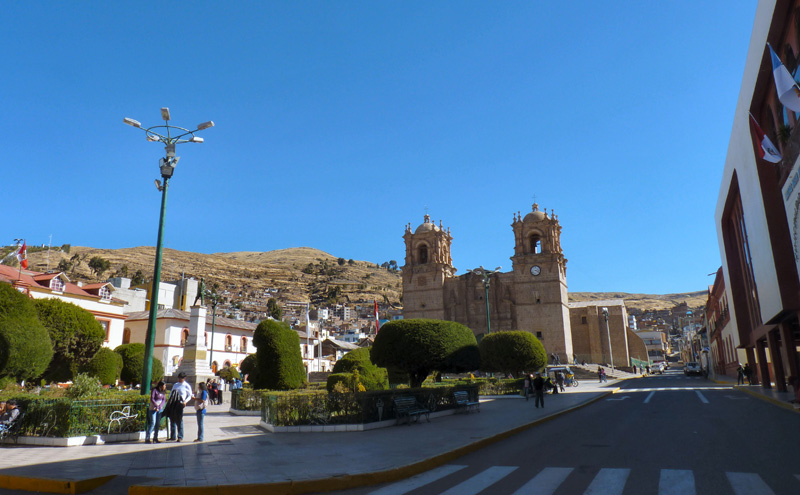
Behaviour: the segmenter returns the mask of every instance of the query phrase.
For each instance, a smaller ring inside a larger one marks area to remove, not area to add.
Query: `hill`
[[[383,305],[402,306],[402,283],[400,273],[369,262],[346,259],[309,247],[300,247],[264,252],[240,252],[205,254],[164,249],[162,276],[163,280],[179,280],[182,276],[200,278],[204,276],[210,287],[215,283],[231,292],[231,303],[267,289],[277,289],[277,298],[281,301],[310,301],[316,305],[339,303],[365,303],[376,300]],[[137,273],[146,281],[152,276],[155,253],[154,247],[138,247],[113,250],[73,246],[66,252],[55,249],[50,252],[50,268],[66,272],[72,281],[93,282],[115,276],[134,278]],[[694,309],[704,307],[706,300],[706,291],[662,295],[613,292],[569,292],[570,302],[612,299],[623,299],[630,311],[668,310],[683,303]],[[47,250],[30,250],[29,255],[30,268],[39,271],[47,271]],[[94,256],[109,261],[110,268],[98,274],[88,266]]]

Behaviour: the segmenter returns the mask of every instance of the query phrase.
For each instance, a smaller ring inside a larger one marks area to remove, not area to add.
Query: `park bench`
[[[463,410],[469,413],[473,409],[480,413],[479,405],[480,407],[480,403],[476,401],[472,401],[469,399],[469,395],[467,391],[455,391],[453,394],[454,399],[456,408],[456,411]]]
[[[401,396],[393,398],[397,421],[398,425],[403,417],[406,419],[407,424],[410,424],[411,417],[415,418],[418,423],[419,419],[419,416],[424,414],[428,422],[430,422],[429,416],[430,411],[417,402],[416,398],[412,396]]]

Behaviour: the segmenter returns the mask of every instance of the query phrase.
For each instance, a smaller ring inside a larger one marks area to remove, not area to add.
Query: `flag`
[[[28,269],[27,252],[26,244],[24,240],[22,245],[17,252],[17,258],[20,264],[23,269]]]
[[[377,300],[374,300],[374,309],[376,321],[376,335],[379,330],[379,318]]]
[[[782,156],[766,134],[762,130],[751,113],[750,115],[751,131],[753,131],[760,146],[759,156],[765,160],[772,163],[777,163],[782,160]]]
[[[795,112],[800,112],[800,89],[795,81],[780,59],[768,43],[771,56],[773,68],[773,74],[779,101],[786,107]]]

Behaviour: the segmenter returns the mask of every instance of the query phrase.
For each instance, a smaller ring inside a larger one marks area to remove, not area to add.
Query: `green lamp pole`
[[[492,275],[500,271],[502,267],[498,267],[494,270],[488,270],[481,266],[479,268],[471,270],[469,272],[479,276],[484,284],[485,293],[487,324],[487,335],[491,333],[490,317],[489,294],[490,280]]]
[[[154,273],[152,283],[148,324],[145,342],[145,351],[143,371],[141,383],[141,395],[149,395],[151,383],[152,371],[158,303],[158,294],[160,282],[163,247],[163,238],[168,185],[169,181],[180,158],[175,155],[175,145],[189,142],[202,143],[204,138],[196,137],[193,133],[215,126],[211,120],[198,125],[196,129],[191,131],[185,128],[169,125],[170,116],[169,109],[165,107],[161,109],[162,118],[166,124],[143,129],[140,122],[129,118],[122,119],[124,123],[143,130],[146,134],[146,139],[151,142],[159,142],[165,145],[166,156],[160,159],[159,163],[163,184],[156,179],[156,186],[162,194],[160,216],[156,250]],[[178,135],[171,137],[173,130]]]

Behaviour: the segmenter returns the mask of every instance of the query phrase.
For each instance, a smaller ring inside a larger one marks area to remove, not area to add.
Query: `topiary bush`
[[[326,390],[333,393],[337,384],[341,384],[342,386],[347,387],[351,377],[351,373],[332,373],[327,377]]]
[[[333,374],[344,373],[352,373],[357,370],[359,374],[359,382],[363,385],[366,390],[380,390],[387,389],[389,385],[388,374],[386,369],[377,366],[370,361],[370,348],[361,348],[350,351],[346,354],[334,365]]]
[[[106,337],[106,333],[102,326],[90,312],[74,304],[55,299],[36,299],[34,303],[39,319],[48,331],[53,347],[53,357],[42,377],[49,381],[63,382],[72,380],[76,373],[89,362],[100,348]]]
[[[299,388],[306,384],[306,372],[300,352],[300,343],[298,334],[286,323],[272,320],[264,320],[259,324],[254,333],[253,342],[257,349],[256,355],[258,372],[254,381],[252,377],[250,381],[254,383],[255,387],[260,389],[289,390]]]
[[[240,368],[241,374],[245,376],[249,375],[249,381],[252,381],[254,378],[254,373],[257,373],[257,359],[255,354],[251,354],[246,356],[244,360],[240,363]]]
[[[84,367],[84,372],[93,377],[97,378],[102,385],[114,386],[119,378],[123,367],[123,359],[121,355],[108,348],[103,347],[99,350],[88,364]]]
[[[52,344],[47,330],[39,321],[33,301],[7,283],[0,283],[0,378],[6,378],[18,381],[29,380],[41,375],[50,363],[53,353]]]
[[[232,366],[223,368],[219,371],[218,376],[223,379],[227,382],[230,382],[237,378],[242,378],[238,370]]]
[[[74,400],[92,398],[102,393],[102,388],[97,378],[84,373],[78,373],[75,377],[71,386],[67,389],[66,396]]]
[[[488,372],[500,372],[505,375],[512,374],[516,376],[525,371],[531,373],[539,370],[546,365],[547,359],[546,351],[540,341],[531,332],[519,331],[502,331],[485,335],[479,345],[481,361],[481,370]]]
[[[120,379],[124,382],[130,384],[140,384],[144,367],[144,362],[145,348],[143,343],[132,343],[128,344],[122,344],[113,350],[122,357],[123,365],[120,375]],[[162,378],[164,373],[163,365],[157,358],[153,357],[151,376],[151,381],[156,382]]]
[[[382,326],[371,349],[371,361],[377,365],[385,367],[391,371],[408,373],[412,387],[419,387],[428,375],[433,371],[454,372],[462,372],[478,369],[480,365],[480,357],[475,336],[469,328],[456,322],[425,319],[394,320]]]

